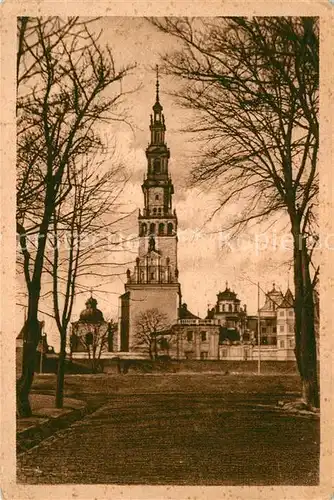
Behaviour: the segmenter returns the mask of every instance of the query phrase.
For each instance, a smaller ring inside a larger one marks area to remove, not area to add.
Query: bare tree
[[[155,308],[154,308],[141,312],[137,317],[135,323],[135,338],[133,348],[136,349],[140,349],[147,353],[152,360],[157,359],[159,351],[159,346],[161,342],[164,344],[165,340],[169,334],[170,328],[167,316]]]
[[[88,355],[88,358],[90,362],[92,373],[96,373],[103,368],[101,368],[101,357],[103,353],[108,351],[109,347],[110,338],[114,333],[117,328],[117,324],[113,321],[104,321],[96,323],[89,323],[77,322],[72,325],[72,333],[70,339],[71,346],[74,347],[74,344],[80,342],[85,351]]]
[[[317,281],[319,269],[312,263],[312,254],[318,238],[317,231],[318,178],[317,169],[317,157],[319,142],[318,120],[319,54],[318,19],[294,17],[236,18],[194,19],[178,18],[150,19],[158,29],[177,38],[181,48],[162,57],[165,71],[182,79],[183,86],[173,94],[182,105],[197,112],[197,118],[188,130],[196,134],[196,139],[203,142],[202,153],[193,170],[193,184],[207,188],[213,187],[219,190],[220,200],[217,211],[224,209],[227,222],[222,228],[234,236],[250,224],[286,217],[293,239],[293,255],[294,261],[296,358],[302,381],[304,398],[310,405],[319,406],[316,348],[314,329],[314,300],[313,289]],[[234,202],[239,204],[241,212],[237,213],[231,207]]]
[[[22,374],[17,384],[18,413],[23,416],[31,415],[29,394],[34,374],[34,362],[38,338],[38,312],[47,236],[58,207],[73,189],[74,172],[81,158],[95,153],[103,145],[98,126],[111,121],[123,119],[119,108],[124,96],[120,84],[131,68],[116,69],[110,47],[100,48],[99,35],[90,30],[91,21],[82,22],[77,18],[62,19],[50,18],[18,18],[17,96],[17,229],[28,296],[28,311],[24,337]]]
[[[88,275],[93,276],[99,275],[105,280],[113,276],[113,268],[119,264],[108,260],[108,256],[118,247],[110,237],[117,228],[117,223],[128,215],[122,212],[122,207],[118,200],[127,180],[122,165],[116,163],[103,173],[97,176],[97,172],[103,172],[104,160],[104,155],[100,161],[84,161],[82,167],[73,173],[73,187],[71,192],[57,207],[53,218],[50,251],[46,250],[45,261],[45,271],[50,274],[52,286],[49,294],[52,295],[54,315],[60,336],[60,349],[57,376],[56,399],[56,407],[61,408],[63,404],[63,392],[66,351],[66,334],[71,318],[74,300],[77,293],[80,280]]]

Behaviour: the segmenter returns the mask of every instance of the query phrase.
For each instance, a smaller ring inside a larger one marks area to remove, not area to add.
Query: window
[[[293,310],[289,310],[288,314],[290,315],[288,316],[293,316],[294,315],[294,311]]]
[[[223,304],[222,307],[222,312],[225,312],[225,304]]]
[[[200,354],[200,359],[205,360],[203,359],[207,359],[208,355],[208,352],[206,352],[202,351]]]
[[[147,231],[147,226],[144,222],[141,227],[141,232],[142,236],[146,235]]]
[[[187,334],[187,341],[190,342],[193,340],[193,333],[192,331],[188,331]]]
[[[155,278],[155,274],[153,271],[151,274],[151,279],[154,280]]]
[[[165,224],[161,223],[159,225],[159,235],[165,234],[164,233],[164,225]]]
[[[239,305],[235,304],[235,312],[238,312],[238,306]]]
[[[155,215],[157,211],[157,209],[155,208],[153,208],[153,214]]]
[[[161,215],[161,207],[159,207],[158,210],[159,215]]]
[[[266,327],[262,327],[261,329],[261,333],[263,334],[267,333],[267,331]]]
[[[277,332],[277,330],[276,326],[273,326],[273,331],[272,329],[273,333],[275,333]]]
[[[229,304],[229,312],[232,312],[232,304]]]
[[[282,317],[284,316],[284,310],[280,311],[279,315]]]
[[[168,223],[167,227],[167,231],[168,235],[171,235],[173,232],[173,225],[172,223]]]
[[[158,193],[155,197],[155,200],[159,200],[159,196]]]
[[[150,233],[153,234],[155,233],[155,225],[156,224],[152,223],[150,225]]]
[[[290,324],[289,323],[288,328],[289,333],[294,333],[294,325]]]
[[[279,346],[280,348],[284,348],[285,346],[284,340],[280,340]]]
[[[220,304],[219,305],[219,312],[223,312],[224,308],[224,305]]]
[[[294,348],[294,341],[295,340],[291,339],[289,341],[289,346],[290,348]]]
[[[284,331],[284,325],[280,325],[280,333],[283,333]]]
[[[201,332],[201,338],[202,342],[208,341],[207,340],[207,333],[205,332]]]
[[[159,160],[158,158],[154,160],[154,174],[160,174],[161,169],[160,158]]]

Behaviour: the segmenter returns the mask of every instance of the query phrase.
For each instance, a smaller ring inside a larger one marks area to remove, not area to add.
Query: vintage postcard
[[[216,498],[333,499],[332,407],[333,183],[333,5],[331,1],[251,2],[100,2],[19,2],[3,0],[1,8],[1,282],[2,286],[1,339],[1,499]]]

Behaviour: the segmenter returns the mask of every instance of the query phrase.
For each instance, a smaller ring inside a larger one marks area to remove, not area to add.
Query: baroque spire
[[[159,102],[159,74],[158,63],[156,66],[156,102],[160,103]]]

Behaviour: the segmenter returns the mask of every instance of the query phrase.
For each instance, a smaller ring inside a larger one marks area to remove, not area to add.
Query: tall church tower
[[[176,322],[181,301],[181,292],[178,280],[177,251],[177,217],[172,201],[174,190],[168,167],[170,152],[165,141],[166,124],[159,96],[159,82],[157,70],[156,93],[156,99],[150,119],[150,143],[146,149],[147,169],[142,186],[144,198],[144,209],[139,211],[138,221],[139,241],[139,252],[133,272],[127,270],[127,282],[125,286],[125,293],[121,297],[120,331],[121,343],[121,351],[136,350],[136,322],[142,313],[149,309],[155,308],[167,317],[169,325]]]

